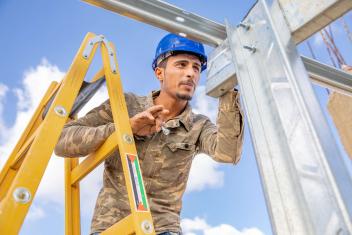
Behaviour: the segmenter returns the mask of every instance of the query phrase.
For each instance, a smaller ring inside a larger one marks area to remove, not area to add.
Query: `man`
[[[206,116],[193,113],[189,102],[193,95],[200,78],[200,74],[206,67],[207,58],[202,44],[170,33],[162,39],[157,48],[153,66],[156,78],[160,81],[160,91],[152,92],[148,97],[140,97],[128,92],[125,97],[145,185],[156,233],[164,235],[181,234],[180,223],[180,215],[182,200],[193,158],[196,153],[206,153],[219,162],[235,163],[239,162],[243,140],[243,118],[239,105],[239,95],[237,91],[231,91],[220,98],[217,126],[213,124]],[[96,150],[114,130],[113,120],[109,100],[91,111],[84,117],[66,124],[55,150],[57,155],[66,156],[84,156]],[[104,184],[98,196],[91,227],[91,234],[98,234],[126,216],[130,213],[121,162],[117,151],[105,160]]]

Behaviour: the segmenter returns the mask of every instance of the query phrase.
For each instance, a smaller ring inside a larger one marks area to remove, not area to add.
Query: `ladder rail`
[[[73,169],[79,165],[79,158],[66,158],[65,161],[65,218],[65,235],[76,235],[80,234],[80,187],[79,182],[73,184],[71,183],[72,179],[72,175],[71,173]]]
[[[28,140],[30,136],[34,136],[34,133],[37,129],[40,124],[38,120],[44,108],[47,103],[48,99],[58,87],[58,82],[52,82],[49,86],[47,90],[34,113],[26,128],[23,132],[20,138],[0,172],[0,202],[7,192],[10,185],[13,180],[20,165],[22,161],[21,156],[17,154],[21,152],[26,153],[30,144],[33,142]]]

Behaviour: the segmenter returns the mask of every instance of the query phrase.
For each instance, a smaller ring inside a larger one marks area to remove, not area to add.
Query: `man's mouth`
[[[195,85],[191,82],[181,82],[180,85],[182,85],[186,86],[190,88],[194,88]]]

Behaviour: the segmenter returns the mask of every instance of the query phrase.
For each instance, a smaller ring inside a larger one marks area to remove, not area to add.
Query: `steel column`
[[[313,90],[303,63],[294,42],[281,10],[275,0],[270,6],[265,0],[260,0],[243,21],[242,27],[232,28],[229,25],[227,31],[237,73],[237,77],[241,90],[262,182],[273,228],[274,234],[314,234],[318,235],[345,234],[352,234],[351,220],[352,216],[352,184],[351,177],[344,164],[332,134]]]

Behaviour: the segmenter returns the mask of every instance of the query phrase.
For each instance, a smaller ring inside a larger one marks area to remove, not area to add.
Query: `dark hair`
[[[200,61],[202,64],[204,58],[202,58],[197,54],[186,51],[173,51],[172,53],[160,62],[158,63],[157,67],[165,69],[167,64],[168,59],[172,56],[175,56],[179,54],[187,54],[196,56]]]
[[[165,69],[167,64],[168,58],[169,57],[166,58],[160,62],[157,66],[157,67]]]

